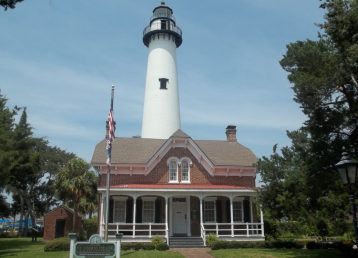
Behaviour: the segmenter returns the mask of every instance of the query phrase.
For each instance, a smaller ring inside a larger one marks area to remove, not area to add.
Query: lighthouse
[[[177,130],[181,127],[180,117],[179,96],[176,59],[176,48],[180,46],[182,42],[182,30],[177,26],[172,9],[161,2],[162,3],[153,10],[153,15],[150,19],[150,24],[143,30],[143,43],[148,49],[148,57],[146,78],[143,115],[141,136],[144,138],[167,139]]]

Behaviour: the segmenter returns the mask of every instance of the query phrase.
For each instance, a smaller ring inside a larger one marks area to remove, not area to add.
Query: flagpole
[[[104,239],[106,243],[108,240],[108,228],[109,208],[109,185],[111,169],[111,158],[109,155],[109,165],[107,162],[107,168],[106,187],[106,203],[105,208],[106,206],[105,215],[105,230]],[[111,100],[110,111],[111,113],[113,111],[113,107],[114,91],[115,86],[112,86],[111,96]],[[106,126],[106,138],[108,142],[110,137],[109,126],[109,122],[107,119]]]

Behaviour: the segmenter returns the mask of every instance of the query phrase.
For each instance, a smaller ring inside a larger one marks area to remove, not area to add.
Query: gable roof
[[[190,136],[189,136],[184,132],[180,129],[179,129],[175,132],[174,132],[170,138],[190,138]]]
[[[163,139],[135,138],[116,138],[112,144],[112,164],[146,164],[153,156],[157,154],[160,149],[171,140],[179,139],[186,139],[196,145],[215,166],[243,166],[252,167],[257,160],[256,156],[249,149],[237,142],[233,142],[214,140],[193,140],[185,133],[179,129],[167,140]],[[106,160],[106,144],[105,140],[103,140],[96,145],[91,162],[94,165],[98,165],[105,164]]]
[[[231,165],[236,166],[253,166],[257,161],[256,157],[251,150],[241,144],[237,142],[233,142],[213,140],[196,140],[195,142],[211,161],[214,165],[218,166],[222,165],[229,166]]]
[[[146,163],[163,144],[164,144],[165,140],[161,139],[133,138],[115,138],[112,144],[112,164],[142,164]],[[106,141],[102,140],[101,142],[96,145],[93,155],[91,163],[94,165],[99,164],[104,164],[107,158],[106,147]]]

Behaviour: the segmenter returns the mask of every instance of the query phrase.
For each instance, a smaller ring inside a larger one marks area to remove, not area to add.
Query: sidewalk
[[[208,253],[210,250],[210,248],[170,248],[170,250],[179,252],[181,254],[187,258],[214,258]]]

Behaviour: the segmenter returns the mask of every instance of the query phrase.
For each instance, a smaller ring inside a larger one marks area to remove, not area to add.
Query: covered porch
[[[264,240],[264,228],[262,211],[256,207],[256,191],[252,189],[245,189],[229,186],[200,186],[191,186],[187,188],[175,189],[168,186],[155,186],[148,190],[149,185],[135,186],[126,185],[126,187],[112,188],[110,192],[108,234],[109,238],[114,238],[116,233],[123,233],[123,242],[140,242],[149,241],[152,237],[157,235],[165,238],[169,245],[171,237],[200,237],[205,245],[207,234],[213,234],[226,240]],[[101,196],[100,217],[100,235],[104,236],[105,212],[105,190],[99,188]]]

